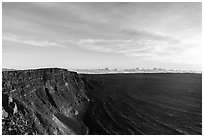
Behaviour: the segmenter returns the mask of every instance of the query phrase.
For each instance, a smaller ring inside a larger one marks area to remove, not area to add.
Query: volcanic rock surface
[[[83,82],[78,76],[76,72],[70,72],[65,69],[51,68],[46,69],[30,70],[6,71],[2,72],[2,128],[3,126],[2,134],[57,134],[87,134],[89,129],[85,126],[82,121],[82,116],[87,106],[89,100],[86,95]]]
[[[45,69],[29,70],[7,71],[2,72],[2,89],[2,132],[4,135],[9,134],[54,134],[58,135],[63,134],[94,134],[99,135],[103,134],[120,135],[142,134],[153,135],[178,135],[182,134],[197,135],[202,134],[202,74],[177,73],[149,74],[78,74],[65,69],[51,68]]]
[[[86,115],[85,123],[89,129],[89,134],[132,135],[144,134],[147,135],[179,135],[183,134],[194,135],[198,135],[202,134],[202,75],[193,73],[156,73],[144,74],[138,73],[132,74],[92,74],[80,75],[84,81],[88,94],[87,94],[91,100],[91,106],[87,112]]]

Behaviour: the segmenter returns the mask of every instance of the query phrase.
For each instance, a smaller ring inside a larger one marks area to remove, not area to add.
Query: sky
[[[202,52],[202,6],[201,2],[193,3],[159,3],[157,2],[153,3],[147,2],[143,3],[139,2],[129,3],[120,2],[114,3],[77,3],[25,3],[7,3],[3,2],[2,7],[2,67],[7,68],[21,69],[51,67],[59,67],[71,69],[79,69],[102,68],[108,67],[113,68],[134,68],[138,67],[145,68],[151,68],[155,67],[169,69],[187,69],[202,70],[201,56]]]

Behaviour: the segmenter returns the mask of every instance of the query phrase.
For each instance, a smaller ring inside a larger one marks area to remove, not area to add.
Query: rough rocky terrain
[[[51,68],[45,69],[29,70],[7,71],[3,71],[2,88],[2,131],[3,135],[30,134],[28,135],[38,134],[42,135],[79,134],[94,134],[99,135],[103,134],[120,135],[138,134],[155,135],[179,135],[183,134],[194,135],[198,135],[202,134],[202,74],[179,73],[151,74],[78,74],[65,69]]]
[[[88,130],[82,121],[82,117],[89,101],[89,100],[85,94],[86,93],[83,82],[78,76],[76,72],[70,72],[65,69],[51,68],[46,69],[30,70],[6,71],[2,72],[2,134],[4,135],[11,134],[9,135],[20,134],[22,135],[27,134],[31,135],[34,134],[87,134]]]

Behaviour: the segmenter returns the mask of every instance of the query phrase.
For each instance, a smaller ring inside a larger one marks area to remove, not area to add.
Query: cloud
[[[3,42],[8,41],[13,42],[13,46],[17,43],[38,47],[59,47],[60,51],[62,46],[67,57],[69,50],[65,50],[64,49],[73,49],[78,57],[83,58],[84,54],[91,53],[92,58],[97,58],[95,53],[105,53],[117,57],[129,59],[133,59],[137,60],[141,59],[149,60],[153,62],[160,62],[164,63],[168,62],[177,63],[190,63],[192,64],[200,62],[201,54],[201,47],[202,35],[201,31],[202,15],[202,3],[3,3],[2,16]],[[52,52],[56,49],[47,48],[46,52]],[[8,46],[7,51],[12,50],[12,46]],[[103,54],[97,56],[103,58]],[[119,58],[114,58],[116,62]],[[115,64],[114,60],[111,64]]]
[[[103,53],[116,54],[131,57],[139,57],[147,60],[160,62],[165,63],[165,62],[172,63],[180,63],[193,64],[200,63],[201,49],[201,44],[189,43],[185,41],[180,41],[173,38],[166,38],[162,39],[157,37],[153,37],[146,40],[144,36],[143,39],[92,39],[88,39],[68,40],[66,41],[68,45],[71,44],[75,45],[86,50],[89,50],[95,52]]]
[[[39,40],[29,39],[21,36],[11,35],[3,35],[2,39],[3,41],[7,41],[11,42],[20,43],[32,46],[43,47],[64,47],[64,45],[58,43],[53,41],[47,40]]]
[[[141,52],[142,53],[146,52],[149,53],[155,53],[164,52],[167,48],[171,47],[172,49],[167,52],[171,52],[171,50],[175,50],[179,48],[173,45],[177,45],[182,42],[181,41],[177,39],[170,37],[163,36],[146,32],[135,31],[131,31],[131,34],[137,34],[134,36],[129,36],[129,38],[124,36],[120,37],[113,38],[111,37],[108,39],[101,39],[103,38],[97,39],[92,38],[82,39],[67,40],[63,42],[67,44],[66,45],[72,44],[84,49],[90,50],[98,52],[101,52],[117,54],[121,54],[129,56],[137,56],[137,53]],[[123,35],[127,35],[125,34],[123,33]],[[126,39],[121,39],[124,38]]]
[[[73,44],[79,47],[84,49],[93,51],[97,52],[106,53],[117,54],[121,54],[127,56],[137,56],[137,53],[141,55],[146,55],[151,52],[159,52],[159,50],[163,50],[167,46],[167,42],[163,41],[152,40],[148,39],[144,40],[124,39],[116,39],[112,40],[108,39],[80,39],[78,40],[73,40],[65,41],[69,44]]]

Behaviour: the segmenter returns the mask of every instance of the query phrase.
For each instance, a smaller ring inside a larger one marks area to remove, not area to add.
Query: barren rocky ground
[[[151,134],[174,135],[186,134],[193,135],[202,134],[202,74],[174,74],[172,73],[158,74],[78,74],[64,69],[52,68],[47,69],[6,71],[2,73],[2,135],[23,135],[27,134],[32,135],[41,134],[57,135],[64,134],[109,134],[113,135],[116,134],[123,135],[140,134],[153,135]]]

